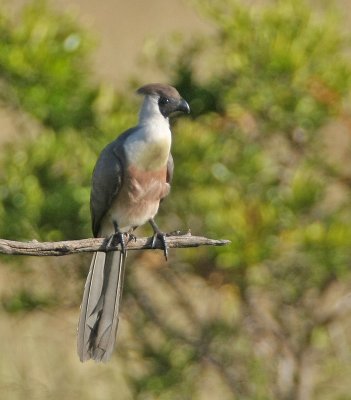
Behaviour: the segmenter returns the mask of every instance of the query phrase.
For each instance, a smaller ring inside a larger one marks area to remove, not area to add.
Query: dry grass
[[[120,367],[116,358],[106,365],[92,363],[80,364],[75,349],[76,339],[75,335],[77,322],[78,308],[71,310],[39,311],[13,316],[4,313],[0,313],[0,398],[4,400],[27,399],[25,400],[56,399],[62,398],[71,399],[102,399],[113,398],[118,394],[120,399],[129,399],[127,388],[120,371]]]

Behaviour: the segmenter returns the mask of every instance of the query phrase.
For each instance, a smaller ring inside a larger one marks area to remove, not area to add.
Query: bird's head
[[[190,113],[190,108],[187,102],[183,99],[175,88],[171,86],[165,84],[155,83],[151,83],[143,86],[137,90],[137,93],[145,96],[146,103],[151,103],[150,108],[161,113],[164,118],[167,118],[173,114],[179,112]]]

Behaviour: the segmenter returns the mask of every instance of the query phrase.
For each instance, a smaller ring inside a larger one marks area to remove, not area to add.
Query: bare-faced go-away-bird
[[[138,89],[137,93],[145,97],[140,111],[138,125],[124,132],[102,150],[93,172],[90,204],[91,208],[92,226],[94,237],[108,238],[110,244],[117,242],[120,246],[121,251],[99,252],[94,253],[84,290],[78,327],[78,355],[82,362],[92,359],[105,362],[111,358],[115,344],[123,282],[127,241],[134,237],[132,233],[137,227],[149,222],[154,230],[153,246],[157,238],[162,241],[166,258],[167,254],[166,236],[157,226],[154,220],[161,200],[168,195],[173,172],[173,160],[170,152],[171,146],[171,134],[168,116],[177,112],[190,113],[190,107],[173,86],[155,83],[146,85]]]

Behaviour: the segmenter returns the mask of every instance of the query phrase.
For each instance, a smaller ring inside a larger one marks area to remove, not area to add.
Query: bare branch
[[[100,251],[105,252],[119,250],[119,246],[107,246],[108,239],[98,238],[88,238],[90,239],[73,240],[69,241],[47,242],[39,242],[35,240],[28,242],[23,242],[0,239],[0,253],[12,255],[45,256],[60,256],[77,253],[91,252]],[[184,235],[167,236],[167,243],[169,248],[186,248],[202,246],[221,246],[229,244],[230,240],[217,240],[199,236],[193,236],[189,233]],[[129,240],[127,248],[129,250],[154,249],[151,247],[152,237],[146,237]],[[155,244],[155,249],[163,249],[162,244],[158,239]]]

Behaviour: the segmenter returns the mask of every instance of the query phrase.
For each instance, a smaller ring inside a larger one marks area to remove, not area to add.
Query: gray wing
[[[90,206],[92,222],[92,230],[95,237],[97,237],[99,233],[101,221],[111,204],[113,199],[118,193],[122,185],[123,170],[121,161],[113,150],[114,150],[114,143],[110,143],[101,153],[94,169],[92,180],[92,185],[90,201]]]
[[[92,222],[92,230],[95,237],[99,235],[100,226],[102,219],[109,208],[113,200],[118,193],[123,183],[123,166],[125,162],[125,157],[123,147],[126,138],[136,130],[136,128],[131,128],[118,137],[115,141],[106,146],[102,151],[98,159],[93,172],[92,181],[92,185],[90,201],[90,206]]]

